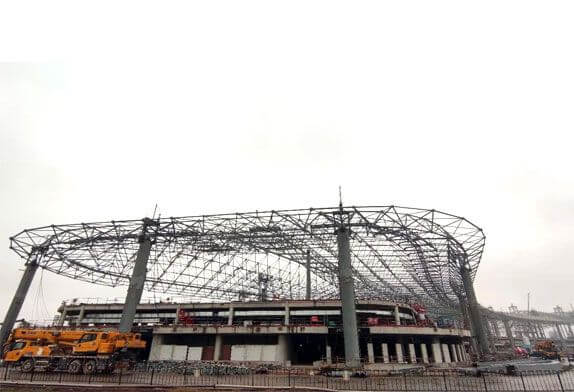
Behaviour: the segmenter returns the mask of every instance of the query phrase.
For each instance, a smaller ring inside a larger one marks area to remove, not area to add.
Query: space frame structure
[[[25,230],[11,238],[11,248],[30,265],[75,279],[110,286],[129,286],[127,301],[131,297],[137,305],[143,289],[185,297],[192,301],[217,301],[281,299],[341,299],[348,294],[360,299],[382,299],[421,304],[432,314],[468,314],[474,329],[479,321],[478,308],[472,285],[484,248],[485,238],[483,231],[465,218],[434,210],[394,206],[344,206],[333,207],[150,219],[54,225]],[[341,249],[348,249],[350,289],[346,291],[343,283]]]

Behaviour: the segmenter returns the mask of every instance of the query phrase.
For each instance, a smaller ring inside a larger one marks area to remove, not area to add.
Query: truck
[[[23,372],[40,371],[65,371],[72,374],[78,374],[111,373],[119,363],[131,363],[140,351],[146,348],[146,344],[139,333],[121,333],[117,331],[77,330],[35,329],[17,328],[12,331],[3,348],[2,357],[4,363],[18,365]]]
[[[531,356],[536,357],[540,357],[544,359],[559,359],[561,354],[559,349],[556,345],[553,340],[545,339],[547,340],[538,340],[535,345],[533,351],[531,352]]]

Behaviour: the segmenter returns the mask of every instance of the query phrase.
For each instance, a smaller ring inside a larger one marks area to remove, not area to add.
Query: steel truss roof
[[[312,297],[318,299],[338,298],[336,229],[343,221],[349,228],[357,298],[393,299],[398,301],[422,303],[431,308],[455,309],[462,292],[458,266],[462,259],[469,262],[474,277],[484,248],[485,238],[481,229],[464,218],[433,210],[391,206],[342,207],[241,213],[156,219],[147,230],[153,242],[148,268],[146,290],[183,296],[195,301],[251,299],[259,298],[263,289],[269,298],[303,299],[305,295],[306,252],[310,251],[312,278]],[[88,282],[110,286],[128,286],[138,246],[138,237],[142,230],[142,219],[104,222],[54,225],[25,230],[11,238],[11,248],[26,261],[35,258],[40,267],[57,274]]]

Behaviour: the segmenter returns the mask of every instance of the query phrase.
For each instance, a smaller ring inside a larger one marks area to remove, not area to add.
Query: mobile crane
[[[559,349],[553,340],[546,339],[544,340],[540,340],[536,342],[534,349],[531,354],[531,356],[538,357],[545,359],[559,359],[561,354]]]
[[[23,372],[38,371],[66,371],[73,374],[109,373],[113,371],[117,363],[124,360],[133,360],[139,351],[145,349],[146,343],[138,333],[122,333],[114,331],[67,330],[37,329],[18,328],[13,330],[4,346],[2,354],[3,362],[18,364]]]

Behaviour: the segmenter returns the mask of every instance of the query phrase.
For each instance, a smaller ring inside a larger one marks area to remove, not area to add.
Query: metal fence
[[[218,364],[197,366],[166,367],[144,363],[132,369],[117,369],[111,374],[71,374],[64,372],[46,372],[40,371],[24,372],[17,366],[5,366],[0,369],[0,381],[9,382],[43,384],[76,384],[186,386],[209,387],[227,386],[290,387],[311,387],[323,389],[363,391],[478,391],[482,392],[495,391],[574,391],[574,370],[556,371],[537,371],[502,373],[450,370],[420,369],[412,371],[400,371],[371,370],[352,373],[339,370],[325,372],[303,368],[250,367]]]

